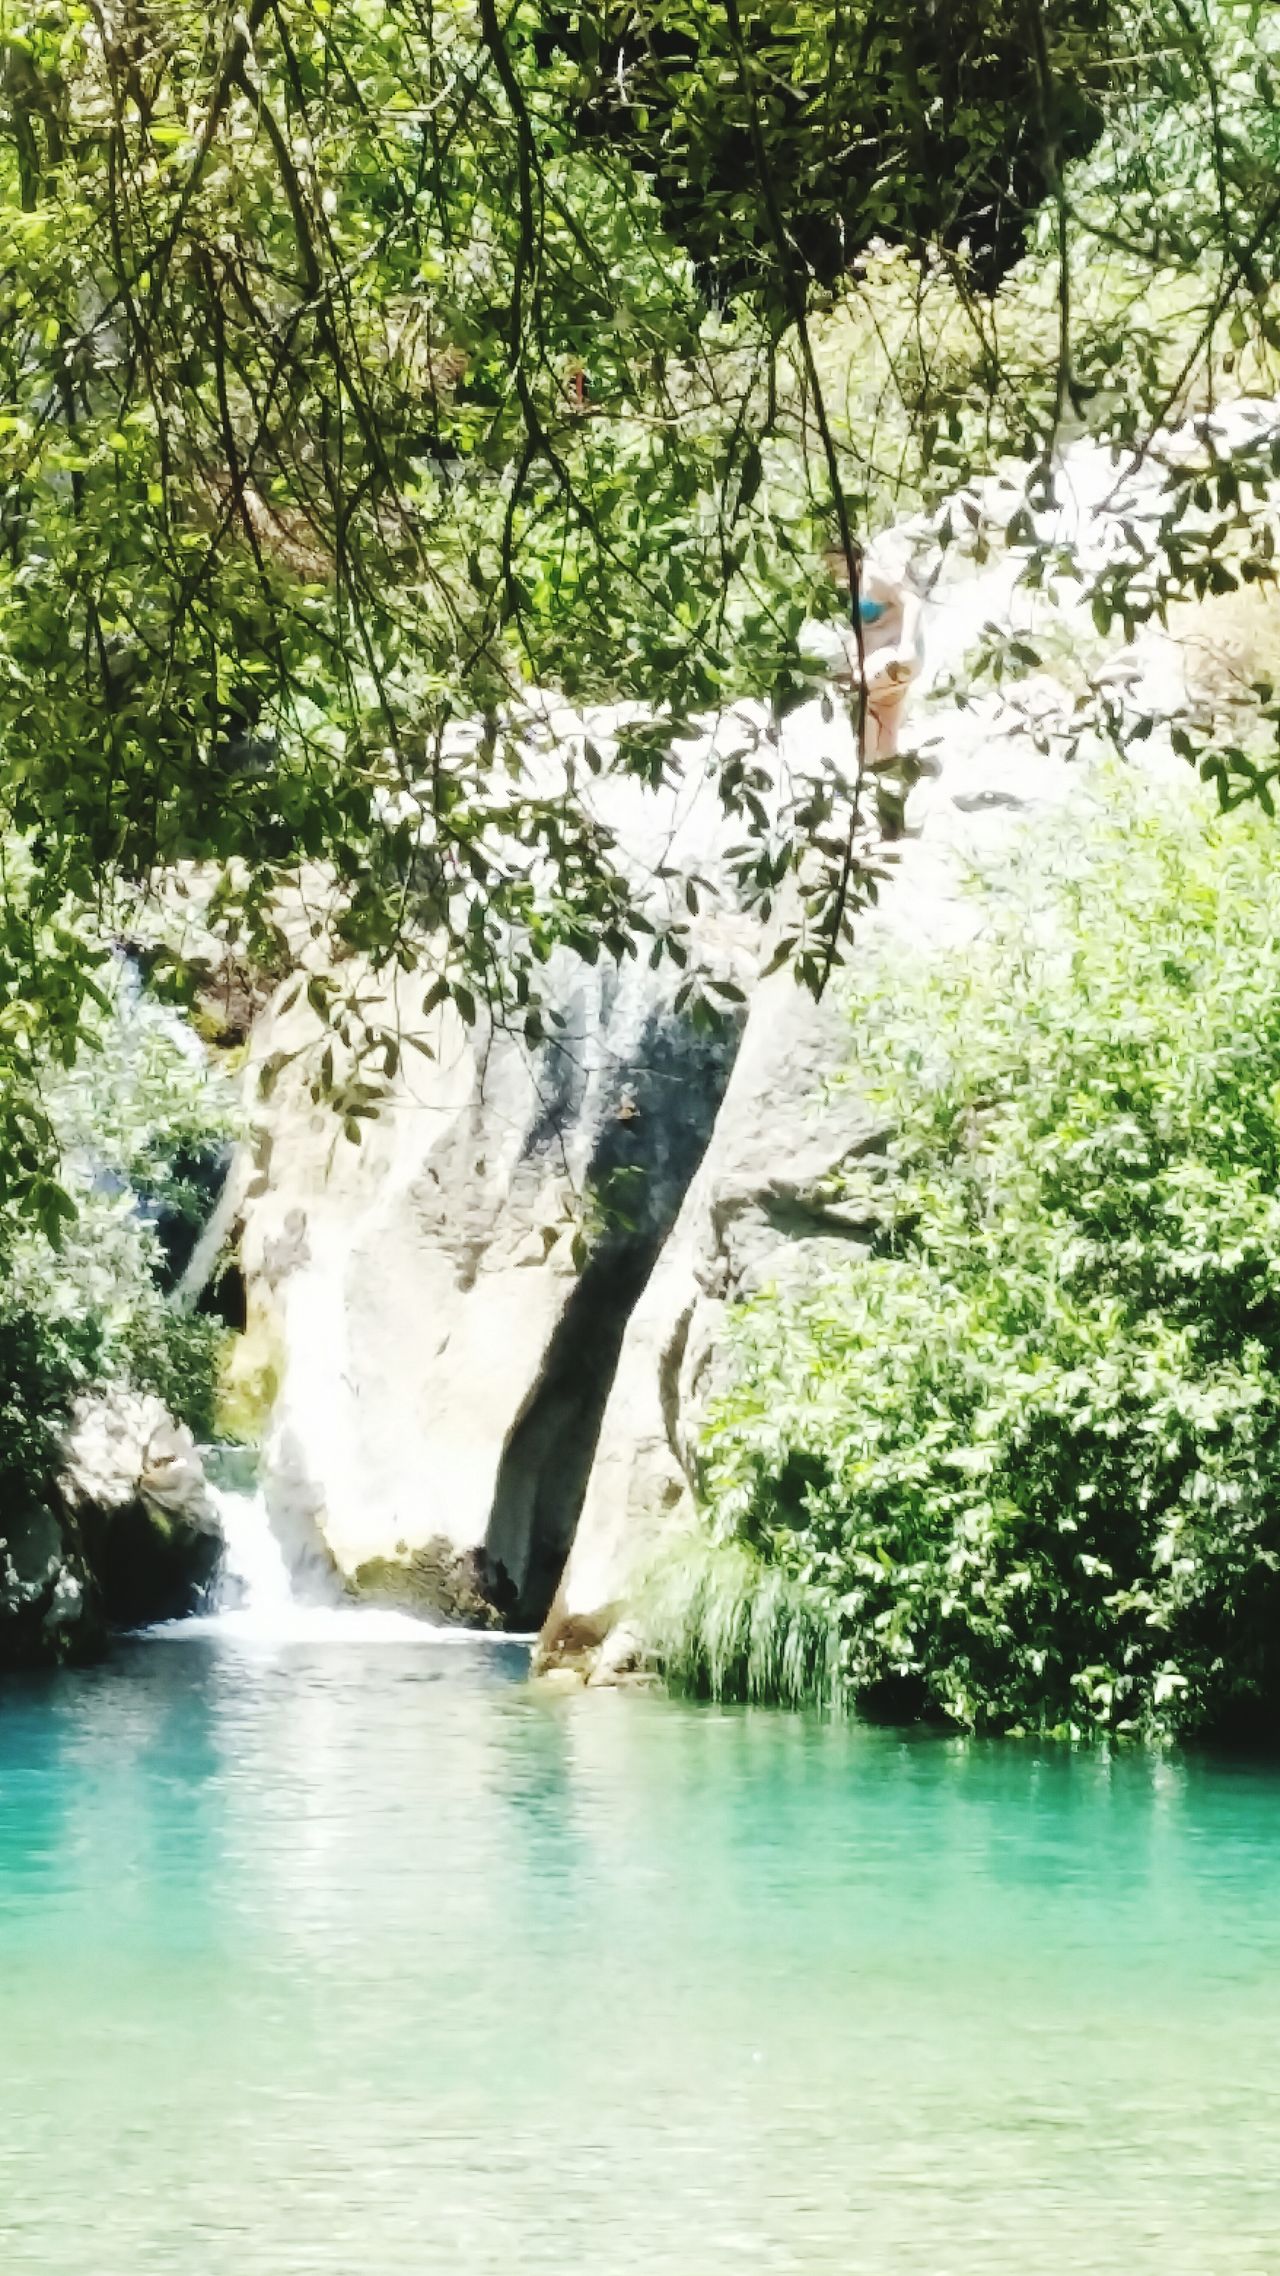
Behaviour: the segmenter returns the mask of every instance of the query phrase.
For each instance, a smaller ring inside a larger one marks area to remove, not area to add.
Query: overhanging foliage
[[[539,971],[559,943],[593,956],[680,952],[679,916],[654,924],[590,799],[590,756],[551,779],[529,767],[520,700],[535,685],[644,707],[622,733],[619,763],[650,782],[678,773],[680,735],[743,691],[786,709],[811,685],[796,647],[804,617],[841,608],[820,556],[834,540],[856,605],[861,546],[899,501],[925,502],[1012,453],[1044,493],[1063,423],[1080,417],[1131,442],[1269,359],[1275,195],[1267,168],[1266,11],[1229,0],[1036,0],[915,10],[687,0],[552,10],[525,0],[176,0],[0,1],[0,830],[35,853],[1,922],[0,1072],[12,1102],[0,1187],[45,1194],[56,1169],[35,1099],[40,1055],[72,1053],[92,994],[94,949],[68,919],[88,908],[106,936],[126,900],[178,862],[213,865],[215,922],[269,964],[280,957],[278,898],[308,863],[335,877],[330,953],[430,972],[430,994],[540,1032]],[[718,767],[745,892],[765,909],[799,871],[798,976],[823,986],[874,883],[858,704],[847,759],[803,761],[775,795],[771,747]],[[1184,560],[1123,566],[1098,604],[1124,620],[1249,551],[1247,499]],[[400,1038],[363,1033],[356,985],[325,994],[337,1028],[390,1064]],[[841,274],[842,260],[887,237],[907,258]],[[980,292],[1026,235],[1032,251],[994,299]],[[1191,478],[1170,490],[1171,529],[1192,509]],[[1251,41],[1265,51],[1256,91],[1241,79]]]

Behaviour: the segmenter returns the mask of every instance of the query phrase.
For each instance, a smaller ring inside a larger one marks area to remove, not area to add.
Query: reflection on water
[[[1099,1758],[826,1728],[802,1719],[683,1708],[653,1697],[542,1697],[525,1685],[525,1653],[499,1644],[241,1647],[225,1639],[126,1651],[111,1669],[26,1682],[0,1694],[0,2268],[31,2276],[510,2276],[598,2268],[604,2276],[713,2276],[728,2270],[930,2276],[1041,2276],[1088,2269],[1171,2276],[1274,2271],[1280,2227],[1280,1777],[1258,1766]]]

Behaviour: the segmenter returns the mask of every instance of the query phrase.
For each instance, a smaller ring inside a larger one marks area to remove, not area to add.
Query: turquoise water
[[[1076,1756],[825,1727],[779,1715],[686,1708],[649,1695],[540,1697],[515,1646],[353,1644],[266,1650],[209,1641],[128,1647],[108,1670],[22,1682],[0,1693],[0,2266],[7,2276],[568,2276],[715,2276],[726,2270],[997,2276],[1088,2270],[1206,2276],[1280,2266],[1280,1777],[1268,1767]]]

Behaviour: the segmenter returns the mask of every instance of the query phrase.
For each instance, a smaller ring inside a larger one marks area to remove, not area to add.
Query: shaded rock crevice
[[[574,1538],[625,1334],[710,1141],[740,1040],[741,1021],[731,1021],[713,1035],[701,1035],[678,1016],[647,1019],[635,1056],[615,1071],[616,1100],[598,1123],[586,1182],[587,1206],[599,1212],[596,1240],[548,1343],[540,1372],[510,1430],[499,1465],[485,1547],[489,1567],[506,1578],[514,1600],[516,1627],[539,1627],[549,1612]],[[535,1139],[544,1146],[566,1136],[567,1118],[583,1114],[584,1098],[571,1080],[560,1087],[560,1116],[541,1122]]]
[[[686,1466],[681,1440],[680,1422],[681,1408],[681,1379],[687,1353],[695,1306],[691,1299],[678,1313],[672,1325],[671,1334],[660,1356],[658,1371],[658,1393],[668,1444],[674,1461],[684,1470]]]
[[[485,1547],[489,1563],[506,1577],[514,1597],[511,1625],[521,1629],[540,1626],[549,1609],[573,1539],[626,1326],[657,1251],[647,1243],[642,1251],[623,1257],[599,1257],[589,1261],[566,1306],[548,1348],[542,1372],[510,1434],[500,1462]]]

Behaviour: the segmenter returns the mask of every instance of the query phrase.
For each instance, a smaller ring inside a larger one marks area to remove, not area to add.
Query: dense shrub
[[[228,1099],[172,1018],[142,998],[127,962],[108,968],[103,1011],[74,1069],[47,1063],[41,1074],[41,1104],[59,1141],[61,1181],[72,1213],[58,1219],[51,1237],[18,1202],[0,1209],[0,1503],[42,1496],[56,1466],[60,1432],[77,1393],[114,1377],[155,1392],[199,1433],[211,1428],[220,1330],[216,1322],[186,1313],[166,1295],[165,1217],[188,1208],[188,1159],[220,1137],[227,1127]]]
[[[803,1296],[758,1298],[737,1320],[732,1380],[704,1440],[709,1543],[662,1625],[673,1669],[712,1689],[827,1696],[986,1728],[1163,1732],[1270,1726],[1280,1711],[1280,877],[1273,826],[1259,817],[1222,817],[1121,780],[1107,785],[1109,811],[1035,849],[989,894],[974,952],[923,971],[866,979],[852,1005],[853,1084],[883,1105],[890,1150],[845,1175],[841,1200],[866,1215],[866,1244]]]

